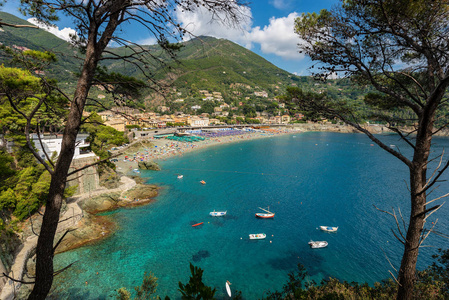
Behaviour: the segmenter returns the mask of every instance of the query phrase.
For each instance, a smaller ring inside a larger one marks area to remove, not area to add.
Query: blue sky
[[[198,11],[191,13],[176,14],[177,20],[196,35],[207,35],[219,38],[225,38],[237,43],[253,51],[284,70],[300,75],[311,75],[307,69],[311,66],[311,60],[298,52],[297,44],[301,42],[293,31],[293,20],[304,12],[318,12],[324,8],[328,9],[337,4],[339,0],[253,0],[249,7],[244,9],[246,15],[250,17],[244,22],[240,24],[240,28],[225,27],[221,24],[210,22],[210,15],[205,12]],[[152,44],[156,41],[153,36],[142,34],[144,31],[128,27],[124,30],[128,39],[141,44]],[[70,20],[64,19],[57,24],[58,28],[50,29],[54,34],[66,39],[71,31],[72,33]],[[8,1],[2,10],[16,15],[22,18],[26,18],[18,13],[16,1]]]

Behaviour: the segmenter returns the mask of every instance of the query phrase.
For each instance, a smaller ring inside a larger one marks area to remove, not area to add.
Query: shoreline
[[[138,161],[149,161],[160,162],[195,151],[215,146],[283,135],[316,131],[321,131],[341,133],[360,133],[342,125],[332,125],[304,124],[304,126],[289,126],[283,129],[259,132],[250,132],[239,135],[214,138],[209,138],[203,141],[193,142],[182,142],[163,139],[146,139],[144,144],[142,140],[137,140],[130,145],[117,157],[116,172],[121,174],[121,184],[118,188],[109,190],[104,188],[82,195],[77,195],[67,200],[67,208],[61,216],[61,230],[58,225],[58,232],[61,236],[63,231],[70,228],[80,232],[84,237],[76,237],[73,243],[67,242],[64,250],[58,252],[69,251],[90,244],[99,242],[107,237],[116,230],[115,222],[107,217],[95,215],[99,212],[112,211],[121,207],[134,207],[148,204],[153,202],[156,196],[136,202],[121,196],[136,187],[136,182],[128,176],[140,174],[131,173],[137,168]],[[10,276],[14,275],[22,277],[33,254],[37,241],[37,236],[29,235],[21,246],[20,251],[16,253],[14,262],[11,267]],[[120,191],[120,205],[113,205],[105,209],[91,210],[81,208],[80,203],[87,198],[91,198],[92,194],[105,195]],[[14,294],[22,285],[8,280],[0,294],[0,299],[14,299]]]
[[[165,139],[145,139],[144,141],[152,144],[138,148],[133,154],[126,150],[121,154],[115,157],[119,160],[115,163],[117,172],[127,175],[137,169],[138,169],[138,162],[142,161],[143,162],[148,161],[157,163],[161,161],[165,161],[171,158],[182,156],[187,153],[220,145],[265,138],[270,138],[282,135],[300,133],[306,132],[300,128],[287,128],[268,131],[246,132],[239,135],[221,137],[207,138],[203,141],[189,142],[174,141]],[[141,141],[138,140],[132,144],[136,144]]]
[[[122,207],[135,207],[152,203],[157,194],[145,199],[131,200],[124,195],[138,185],[130,176],[132,171],[137,168],[139,159],[157,162],[209,147],[263,138],[268,138],[286,134],[301,133],[305,131],[298,128],[294,130],[290,129],[274,130],[259,132],[247,132],[241,135],[229,136],[217,138],[211,138],[196,142],[179,142],[162,139],[149,139],[150,144],[145,146],[142,141],[138,140],[130,145],[117,157],[116,172],[122,175],[120,180],[122,184],[114,189],[103,188],[87,193],[74,196],[66,200],[67,204],[65,211],[61,212],[60,223],[55,237],[56,241],[67,229],[74,230],[75,234],[70,233],[65,237],[65,241],[55,253],[59,253],[76,249],[90,244],[99,242],[108,237],[117,227],[115,222],[108,217],[95,215],[100,212],[112,211]],[[9,275],[20,280],[26,275],[25,271],[29,275],[34,266],[32,261],[37,243],[37,235],[29,234],[15,256]],[[118,193],[120,201],[106,207],[89,210],[80,206],[85,199]],[[0,292],[0,299],[13,299],[23,284],[8,279]],[[40,216],[30,218],[35,222]],[[136,150],[134,154],[129,152],[132,148]],[[29,224],[24,223],[24,228]],[[131,153],[133,158],[129,159]],[[149,187],[153,185],[143,185]],[[27,285],[27,290],[31,287]]]

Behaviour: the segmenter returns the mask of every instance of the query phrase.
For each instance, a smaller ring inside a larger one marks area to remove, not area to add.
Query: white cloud
[[[301,41],[294,32],[294,19],[299,16],[297,13],[290,13],[287,17],[279,18],[271,18],[268,25],[261,27],[252,27],[252,23],[250,19],[252,15],[249,8],[245,7],[240,9],[248,18],[239,24],[239,27],[234,27],[226,26],[219,22],[211,21],[212,17],[210,13],[203,9],[198,9],[192,12],[182,12],[178,9],[176,17],[179,23],[189,31],[196,36],[204,35],[227,39],[237,43],[249,49],[253,48],[256,44],[260,45],[261,51],[265,54],[274,54],[286,60],[300,60],[304,58],[304,55],[299,53],[296,45]]]
[[[292,0],[271,0],[270,3],[272,5],[276,8],[280,10],[287,9],[289,9],[290,8],[292,4]]]
[[[251,19],[252,15],[250,9],[246,7],[240,6],[239,8],[242,18],[238,24],[234,24],[222,14],[217,14],[214,19],[211,13],[202,7],[200,7],[193,11],[182,11],[182,9],[177,9],[176,16],[177,21],[189,32],[196,36],[202,36],[200,35],[210,36],[218,38],[224,38],[247,46],[251,46],[246,44],[246,37],[252,25]]]
[[[35,25],[39,26],[39,28],[43,29],[64,40],[70,42],[71,40],[70,35],[76,35],[76,31],[74,29],[66,27],[60,30],[58,27],[54,26],[49,26],[45,24],[41,23],[36,19],[35,18],[31,18],[27,20],[27,21]]]
[[[265,26],[262,28],[256,27],[251,30],[251,42],[260,44],[261,51],[266,54],[274,54],[288,60],[300,60],[304,58],[304,55],[299,53],[298,50],[297,45],[300,41],[299,37],[294,32],[294,20],[299,16],[295,11],[286,17],[280,18],[276,18],[272,17],[269,21],[269,25]]]
[[[157,43],[159,41],[153,36],[148,36],[150,37],[146,38],[136,41],[136,44],[141,45],[153,45]]]

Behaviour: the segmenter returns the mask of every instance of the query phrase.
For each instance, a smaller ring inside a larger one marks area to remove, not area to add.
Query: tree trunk
[[[409,166],[410,174],[410,183],[411,209],[408,229],[407,231],[403,255],[398,277],[399,285],[397,297],[398,300],[409,299],[413,299],[414,285],[416,278],[416,265],[419,252],[420,240],[425,223],[426,211],[426,192],[423,191],[426,185],[427,177],[427,166],[430,152],[435,111],[437,102],[432,102],[433,105],[426,107],[420,116],[419,128],[417,133],[413,159],[411,166]]]
[[[44,216],[36,250],[36,276],[34,289],[28,299],[45,299],[51,288],[53,280],[53,256],[54,254],[53,243],[59,219],[59,215],[62,202],[65,185],[65,178],[62,173],[65,173],[61,170],[52,175],[49,194]]]
[[[62,204],[68,171],[73,158],[75,147],[76,139],[81,123],[82,114],[90,87],[98,61],[98,55],[96,50],[92,45],[86,52],[86,57],[82,72],[78,82],[73,101],[72,100],[69,114],[63,136],[60,154],[57,161],[54,172],[51,177],[50,189],[37,246],[36,251],[36,279],[34,288],[28,299],[45,299],[50,290],[53,280],[53,273],[54,239],[59,220],[60,209]]]
[[[111,39],[112,35],[119,24],[118,20],[121,14],[120,8],[126,0],[110,2],[117,8],[109,8],[114,12],[109,15],[109,20],[99,40],[97,40],[99,33],[98,31],[101,26],[101,22],[91,21],[89,31],[84,62],[71,105],[64,132],[62,141],[61,150],[52,175],[49,194],[46,204],[46,208],[36,250],[36,278],[35,285],[28,299],[45,299],[50,290],[53,280],[54,238],[59,220],[59,216],[62,202],[64,197],[64,192],[68,171],[73,158],[75,148],[76,138],[79,131],[82,119],[82,114],[95,73],[101,55]],[[107,13],[107,7],[103,13]]]
[[[418,192],[424,188],[426,176],[426,165],[420,165],[422,166],[410,170],[411,200],[411,210],[409,224],[407,232],[403,255],[399,272],[399,287],[397,297],[397,299],[412,299],[413,297],[414,285],[416,277],[416,265],[419,252],[419,246],[421,234],[424,227],[425,209],[426,197],[425,193],[418,195]]]

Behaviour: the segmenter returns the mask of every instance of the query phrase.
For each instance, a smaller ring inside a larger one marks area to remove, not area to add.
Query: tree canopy
[[[43,22],[52,23],[62,15],[70,18],[75,27],[76,35],[72,35],[72,42],[83,54],[75,92],[65,97],[70,102],[70,109],[64,123],[64,130],[59,157],[53,165],[50,160],[45,161],[36,153],[28,139],[28,147],[51,175],[50,185],[36,251],[36,276],[34,288],[28,299],[45,299],[52,285],[54,273],[53,263],[54,251],[54,239],[64,196],[64,192],[74,152],[76,137],[83,122],[83,115],[92,85],[104,83],[102,77],[129,83],[126,90],[140,87],[140,83],[124,76],[104,76],[98,68],[103,60],[125,61],[139,69],[144,76],[146,85],[155,90],[163,90],[167,85],[154,79],[147,65],[157,62],[162,69],[167,63],[157,58],[162,55],[161,51],[154,52],[128,40],[117,30],[129,23],[139,24],[145,31],[157,39],[163,53],[173,58],[178,47],[172,43],[181,40],[187,32],[174,18],[174,11],[191,11],[201,7],[210,12],[213,18],[227,24],[237,24],[244,15],[241,1],[229,0],[175,0],[159,1],[147,0],[139,1],[117,0],[95,1],[71,0],[21,0],[21,9],[24,14],[34,17]],[[123,53],[115,53],[106,48],[112,41],[126,47],[129,52]],[[27,121],[26,129],[31,127],[32,119],[36,114],[34,109],[29,115],[21,114]],[[120,96],[125,89],[114,89],[118,94],[117,102],[122,105],[126,105],[126,98]],[[41,107],[51,94],[49,90],[44,98],[39,98],[37,107]],[[95,102],[101,106],[101,101]],[[55,87],[54,83],[48,87]]]
[[[449,42],[449,3],[444,0],[363,0],[359,1],[345,0],[331,11],[323,10],[318,14],[314,13],[303,14],[295,20],[295,31],[302,40],[298,47],[315,61],[317,70],[314,74],[317,79],[325,80],[331,75],[349,76],[354,83],[371,85],[376,91],[365,95],[365,103],[375,109],[375,113],[370,116],[384,120],[389,128],[400,136],[412,150],[413,155],[409,156],[382,143],[381,139],[370,133],[361,123],[364,118],[345,102],[317,96],[311,98],[301,97],[294,100],[304,109],[325,114],[330,117],[338,118],[361,131],[382,148],[402,161],[410,169],[410,196],[411,210],[407,228],[402,229],[395,211],[389,212],[395,219],[397,231],[393,233],[404,246],[404,252],[396,280],[399,284],[397,299],[412,299],[416,265],[419,250],[434,225],[426,228],[426,219],[433,213],[440,208],[442,204],[427,206],[445,196],[441,195],[430,200],[426,198],[434,187],[442,173],[449,167],[449,161],[441,154],[430,157],[433,135],[447,126],[447,89],[449,85],[449,52],[447,46]],[[440,164],[431,176],[427,177],[428,163],[434,159],[440,160]],[[399,111],[407,118],[401,119],[397,113]],[[413,126],[408,128],[399,126],[406,123]]]

